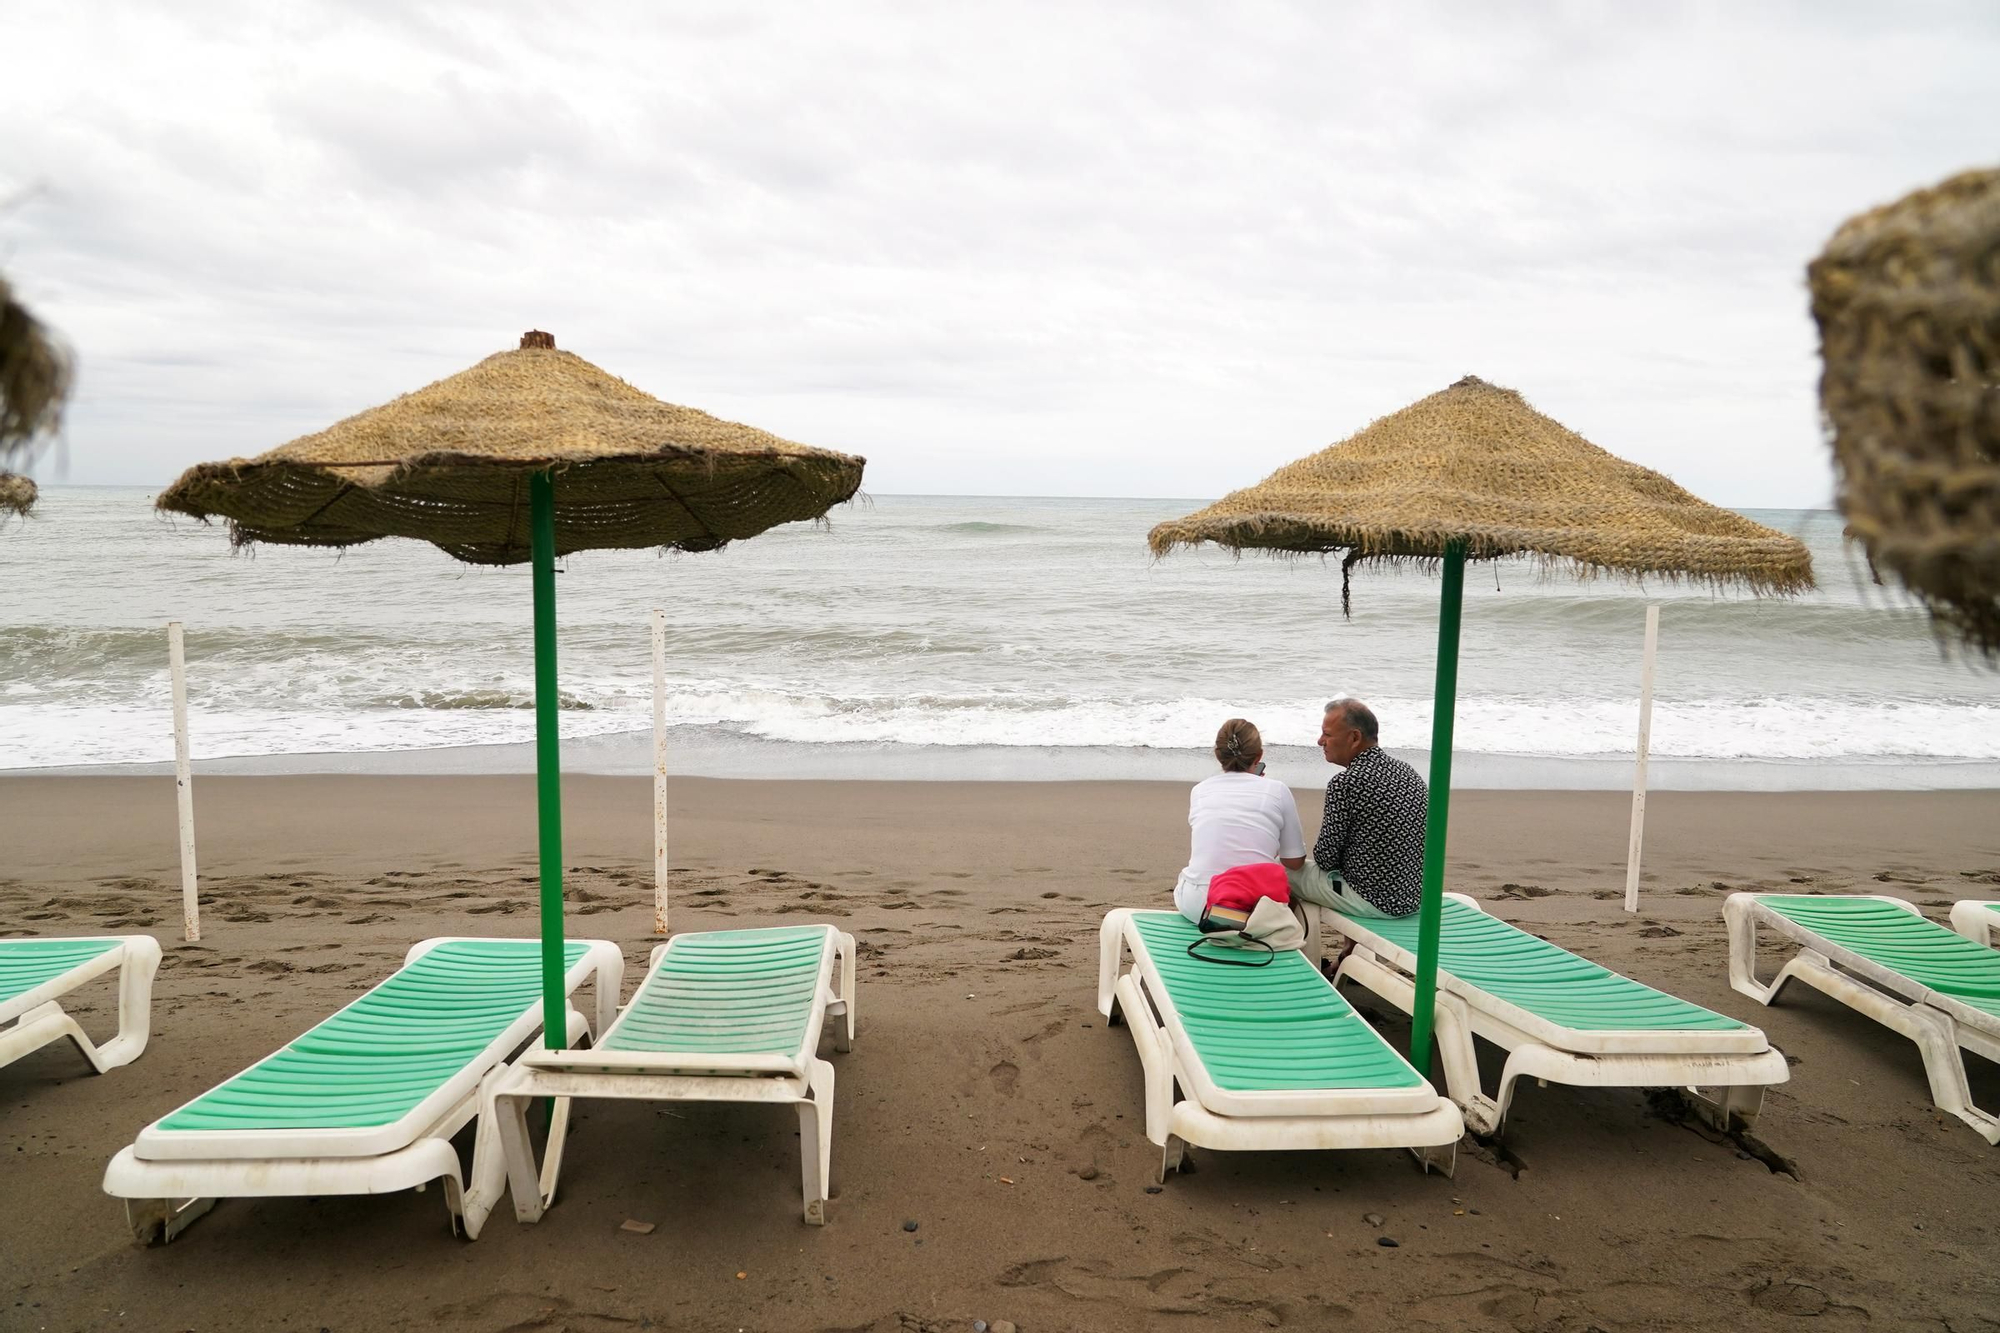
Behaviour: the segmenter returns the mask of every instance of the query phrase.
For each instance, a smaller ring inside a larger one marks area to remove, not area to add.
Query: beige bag
[[[1190,943],[1187,949],[1189,956],[1205,961],[1227,965],[1256,967],[1269,966],[1276,952],[1302,949],[1305,941],[1304,927],[1290,908],[1270,898],[1259,899],[1242,930],[1205,933]],[[1200,951],[1204,945],[1221,946],[1232,951],[1258,955],[1254,957],[1233,957]]]

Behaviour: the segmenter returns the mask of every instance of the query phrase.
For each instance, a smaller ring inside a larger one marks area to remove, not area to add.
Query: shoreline
[[[668,735],[668,772],[675,777],[697,779],[995,782],[1013,783],[1150,781],[1192,783],[1213,769],[1213,758],[1204,750],[1081,746],[1055,747],[782,742],[708,728],[674,728]],[[1700,759],[1653,755],[1648,762],[1648,791],[1807,793],[1811,792],[2000,790],[2000,763],[1974,759]],[[297,752],[196,758],[190,767],[197,777],[301,775],[427,776],[529,774],[535,766],[533,741],[401,749]],[[1547,755],[1460,751],[1453,756],[1453,790],[1631,792],[1634,760],[1630,755]],[[649,776],[655,771],[651,734],[644,729],[571,738],[562,741],[563,772],[599,776]],[[0,769],[0,778],[162,776],[174,772],[170,761]],[[1314,748],[1271,744],[1268,750],[1273,775],[1296,787],[1323,784],[1332,773]],[[1427,775],[1429,755],[1426,749],[1389,746],[1387,750]]]

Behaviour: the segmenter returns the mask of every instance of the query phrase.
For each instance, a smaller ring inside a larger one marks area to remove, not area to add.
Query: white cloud
[[[0,15],[11,75],[1,92],[0,195],[36,191],[0,218],[0,264],[83,357],[68,454],[71,480],[159,482],[202,458],[257,451],[467,365],[531,325],[655,394],[870,458],[870,489],[1205,496],[1239,485],[1469,372],[1511,385],[1582,433],[1725,504],[1820,504],[1830,492],[1802,267],[1841,218],[1990,155],[2000,18],[1989,5],[1867,6],[777,5],[124,4],[14,0]]]

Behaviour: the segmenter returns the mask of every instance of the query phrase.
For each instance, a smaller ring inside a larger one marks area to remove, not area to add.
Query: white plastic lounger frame
[[[22,940],[0,940],[0,958],[13,944],[62,945],[97,945],[112,941],[111,946],[0,1004],[0,1025],[13,1024],[0,1029],[0,1068],[44,1046],[67,1037],[100,1074],[127,1064],[143,1053],[149,1039],[151,987],[163,954],[156,938],[146,935]],[[119,1024],[116,1036],[99,1047],[60,1005],[58,998],[115,969],[119,972]]]
[[[1425,1082],[1406,1088],[1230,1091],[1217,1088],[1200,1058],[1133,919],[1134,909],[1113,909],[1101,923],[1097,1010],[1111,1020],[1115,1009],[1131,1032],[1145,1076],[1145,1136],[1163,1150],[1159,1181],[1181,1166],[1186,1146],[1201,1146],[1227,1151],[1250,1151],[1409,1148],[1424,1166],[1450,1177],[1464,1126],[1460,1112]]]
[[[2000,926],[2000,900],[1963,900],[1954,904],[1950,913],[1951,927],[1958,933],[1983,946],[1993,944],[1993,931]]]
[[[1788,1081],[1787,1060],[1759,1028],[1618,1030],[1581,1029],[1560,1025],[1439,970],[1434,1029],[1449,1092],[1474,1130],[1487,1136],[1501,1133],[1518,1081],[1524,1077],[1574,1086],[1681,1088],[1703,1120],[1723,1130],[1754,1125],[1767,1087]],[[1338,970],[1338,980],[1351,980],[1407,1014],[1414,1000],[1413,955],[1370,929],[1367,920],[1318,907],[1319,919],[1355,943]],[[1482,1089],[1473,1037],[1487,1039],[1507,1052],[1496,1096]],[[1480,903],[1465,894],[1449,893],[1444,897],[1483,912]]]
[[[844,1053],[852,1049],[855,1023],[855,940],[849,935],[826,925],[814,1000],[797,1049],[783,1053],[740,1054],[606,1049],[526,1052],[487,1087],[491,1104],[481,1122],[496,1124],[517,1220],[537,1223],[554,1200],[566,1138],[563,1130],[571,1097],[664,1101],[794,1104],[798,1113],[804,1222],[823,1225],[830,1182],[834,1068],[816,1055],[825,1019],[838,1020],[833,1033],[834,1050]],[[526,1117],[529,1103],[545,1096],[559,1099],[539,1173],[536,1168]],[[613,1044],[621,1026],[637,1012],[646,983],[643,979],[633,998],[598,1040],[597,1047]],[[670,948],[683,942],[736,932],[691,932],[656,946],[649,957],[648,980]]]
[[[2000,1063],[2000,1020],[1842,947],[1760,903],[1756,894],[1735,892],[1724,903],[1730,945],[1729,972],[1732,988],[1768,1006],[1774,1003],[1787,982],[1800,980],[1912,1040],[1920,1049],[1934,1105],[1965,1122],[1991,1144],[2000,1145],[2000,1118],[1974,1106],[1960,1047]],[[1756,931],[1764,925],[1802,946],[1767,987],[1756,978]],[[1902,899],[1872,895],[1850,895],[1888,904],[1923,919],[1920,909]]]
[[[212,1208],[218,1198],[377,1194],[418,1188],[441,1178],[453,1228],[475,1238],[507,1182],[492,1124],[483,1120],[476,1130],[469,1190],[450,1139],[480,1112],[485,1089],[505,1071],[505,1060],[542,1030],[543,1007],[537,998],[483,1051],[399,1119],[387,1125],[357,1129],[237,1130],[162,1130],[157,1121],[109,1163],[103,1186],[107,1194],[126,1200],[128,1222],[140,1243],[167,1242]],[[594,983],[599,1031],[615,1010],[624,972],[621,950],[606,940],[576,940],[585,950],[564,980],[570,995],[587,980]],[[437,947],[471,937],[437,937],[414,944],[404,959],[405,968]],[[566,1039],[572,1044],[588,1036],[592,1025],[573,1007],[568,1010]],[[557,1125],[567,1108],[557,1107]]]

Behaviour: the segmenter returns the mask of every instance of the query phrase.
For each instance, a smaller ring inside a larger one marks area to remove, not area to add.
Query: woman
[[[1176,908],[1191,921],[1199,923],[1206,906],[1210,878],[1220,872],[1240,865],[1277,863],[1294,872],[1304,864],[1303,832],[1293,794],[1282,782],[1262,775],[1262,741],[1256,725],[1236,717],[1224,723],[1216,738],[1214,754],[1223,771],[1195,785],[1190,797],[1191,848],[1189,862],[1180,874],[1174,893]]]

